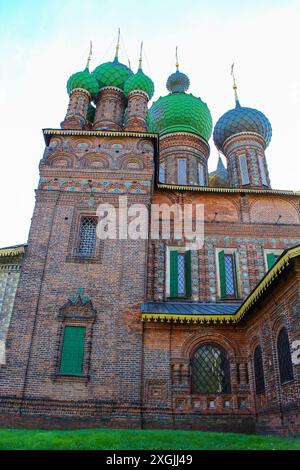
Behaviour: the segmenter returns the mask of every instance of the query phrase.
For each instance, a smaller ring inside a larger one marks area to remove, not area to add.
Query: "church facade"
[[[167,80],[168,94],[147,106],[154,93],[153,81],[142,71],[142,59],[136,74],[118,60],[118,46],[114,60],[100,65],[91,74],[88,66],[68,79],[69,107],[60,129],[43,129],[46,147],[40,165],[40,178],[36,192],[36,201],[27,246],[0,249],[0,288],[1,340],[5,347],[5,359],[0,366],[0,421],[1,425],[45,427],[102,427],[171,428],[297,434],[300,430],[300,193],[271,189],[265,151],[272,137],[271,124],[262,112],[240,105],[234,81],[235,107],[220,118],[213,129],[210,111],[201,99],[188,93],[189,78],[178,69]],[[196,250],[184,234],[176,236],[176,220],[171,217],[171,237],[102,239],[97,236],[98,206],[106,203],[119,210],[126,196],[127,205],[141,204],[150,211],[154,204],[183,208],[190,204],[194,224],[197,204],[204,208],[204,244]],[[227,162],[226,168],[221,157],[215,172],[208,174],[209,141],[213,130],[214,143]]]

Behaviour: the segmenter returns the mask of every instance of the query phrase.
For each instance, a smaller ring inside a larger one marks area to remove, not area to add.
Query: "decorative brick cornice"
[[[164,134],[159,136],[160,141],[164,141],[165,139],[177,137],[181,136],[185,136],[192,139],[200,141],[206,146],[209,151],[210,151],[210,147],[207,141],[197,134],[188,132],[184,132],[176,131],[177,132],[173,132]]]
[[[0,257],[13,257],[20,256],[24,255],[25,251],[25,246],[27,245],[20,245],[20,246],[4,248],[0,249]]]
[[[222,188],[198,186],[185,186],[170,184],[166,184],[158,183],[157,185],[158,189],[176,190],[183,191],[196,191],[201,192],[224,193],[237,193],[241,194],[245,193],[262,194],[283,195],[296,196],[300,197],[300,191],[282,190],[263,189],[241,188]]]
[[[137,89],[138,90],[135,90],[131,91],[128,95],[128,97],[135,95],[140,95],[144,96],[149,102],[149,96],[145,91]]]
[[[124,94],[124,91],[121,89],[117,87],[111,86],[104,86],[106,87],[102,87],[100,90],[99,94],[103,91],[108,90],[112,90],[117,91],[123,94]]]
[[[226,157],[226,147],[233,141],[238,140],[243,137],[248,137],[250,136],[255,137],[256,140],[258,140],[265,150],[266,146],[266,143],[264,139],[260,134],[253,132],[240,132],[229,137],[225,140],[223,144],[222,151]]]
[[[62,129],[55,129],[47,128],[43,130],[44,138],[47,146],[50,140],[51,136],[55,135],[64,136],[91,136],[112,137],[123,137],[144,138],[148,138],[158,140],[158,134],[154,133],[142,132],[116,131],[92,130]]]
[[[87,95],[90,100],[92,98],[90,93],[86,90],[82,88],[75,88],[71,91],[70,95],[71,97],[74,93],[79,92],[80,92]]]

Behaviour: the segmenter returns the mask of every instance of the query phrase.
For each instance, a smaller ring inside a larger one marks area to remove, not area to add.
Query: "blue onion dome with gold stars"
[[[69,95],[73,90],[78,88],[83,89],[89,92],[93,99],[98,94],[99,90],[99,85],[97,81],[89,71],[87,66],[84,71],[78,72],[74,74],[68,79],[67,86],[67,91]]]
[[[232,136],[240,133],[249,132],[259,134],[264,140],[267,148],[271,140],[272,134],[272,128],[270,123],[266,116],[260,111],[253,108],[245,107],[241,106],[237,94],[237,87],[234,78],[234,84],[233,88],[235,93],[235,100],[236,104],[235,108],[228,111],[219,119],[215,126],[213,135],[214,143],[219,150],[222,150],[225,141]]]
[[[148,130],[162,135],[168,133],[180,131],[194,133],[200,136],[208,142],[212,132],[212,119],[210,111],[207,105],[200,99],[191,94],[186,93],[189,86],[189,80],[187,76],[179,71],[178,60],[176,66],[177,71],[170,76],[167,81],[167,87],[170,92],[167,96],[160,97],[157,101],[154,102],[148,112]]]
[[[123,90],[126,82],[133,74],[132,70],[127,66],[119,62],[118,55],[119,50],[120,46],[120,30],[118,36],[118,41],[116,46],[116,50],[114,60],[111,62],[107,62],[100,65],[93,71],[92,75],[98,82],[100,88],[107,87],[115,87]]]
[[[229,187],[229,179],[228,172],[224,165],[220,155],[219,154],[218,164],[216,170],[214,171],[209,174],[209,186],[214,187]]]
[[[127,80],[125,84],[124,91],[127,97],[132,91],[141,91],[147,94],[149,101],[153,97],[154,93],[154,84],[150,77],[145,74],[142,69],[142,61],[143,41],[141,44],[140,50],[139,67],[137,73],[133,75]]]

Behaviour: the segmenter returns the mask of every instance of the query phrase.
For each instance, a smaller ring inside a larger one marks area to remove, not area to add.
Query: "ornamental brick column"
[[[165,180],[165,184],[179,184],[178,177],[178,160],[183,158],[186,162],[186,185],[199,185],[199,165],[202,165],[204,185],[208,185],[208,172],[207,163],[210,152],[209,144],[201,137],[191,133],[185,132],[175,132],[160,136],[160,164],[164,164],[166,169]]]
[[[231,187],[243,187],[266,189],[270,189],[271,187],[267,164],[265,154],[266,145],[264,139],[259,134],[245,132],[237,134],[227,139],[223,146],[223,152],[227,159],[227,166],[229,177]]]
[[[127,131],[147,131],[147,113],[148,95],[142,91],[134,91],[129,94],[128,98],[127,117],[127,121],[125,129]]]
[[[99,129],[117,131],[123,130],[124,113],[127,101],[125,96],[122,90],[118,88],[114,87],[105,87],[101,89],[97,99],[95,116],[93,129]]]
[[[88,91],[80,88],[75,88],[70,94],[69,103],[66,116],[64,120],[61,124],[61,128],[66,129],[83,129],[85,125],[88,106],[91,100],[91,96]]]

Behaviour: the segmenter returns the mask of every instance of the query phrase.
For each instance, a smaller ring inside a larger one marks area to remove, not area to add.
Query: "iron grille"
[[[278,336],[277,343],[277,349],[279,365],[280,372],[280,376],[281,384],[294,380],[292,362],[290,348],[287,330],[284,328],[282,328]]]
[[[185,259],[184,254],[180,254],[179,252],[178,257],[178,294],[183,295],[185,295]]]
[[[234,296],[235,294],[235,276],[234,265],[233,256],[230,254],[225,254],[225,260],[224,258],[225,264],[225,271],[226,291],[226,295],[230,296]]]
[[[230,393],[230,370],[228,357],[226,351],[222,348],[213,344],[205,344],[198,349],[194,354],[192,358],[192,387],[193,393],[205,394],[208,393]]]
[[[256,392],[257,394],[266,392],[265,391],[265,383],[264,376],[263,361],[261,348],[258,344],[254,352],[254,366],[255,378]]]
[[[96,237],[97,217],[88,217],[86,216],[81,218],[79,238],[78,249],[78,256],[90,256],[94,254],[95,250],[96,241]]]

